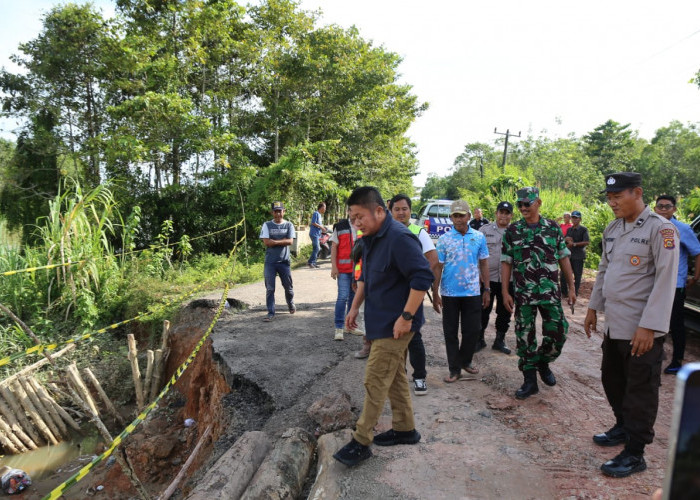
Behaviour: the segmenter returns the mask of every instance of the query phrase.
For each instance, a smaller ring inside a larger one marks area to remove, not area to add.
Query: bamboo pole
[[[154,352],[150,349],[146,351],[147,366],[144,380],[144,384],[143,393],[147,403],[149,403],[151,399],[147,399],[150,393],[150,387],[152,383],[153,376],[154,356]]]
[[[36,443],[28,436],[12,410],[4,400],[0,399],[0,412],[4,416],[14,435],[21,439],[25,446],[29,449],[37,449],[38,447]]]
[[[16,381],[13,385],[12,388],[17,395],[19,402],[24,408],[35,423],[41,434],[45,436],[49,443],[57,445],[58,441],[54,435],[39,414],[39,413],[27,394],[21,384]]]
[[[22,442],[14,433],[12,429],[6,421],[0,416],[0,432],[6,435],[13,444],[15,449],[16,449],[20,452],[28,451],[28,449]]]
[[[38,396],[34,388],[25,377],[20,377],[16,383],[16,386],[21,386],[37,411],[38,416],[40,416],[43,421],[51,431],[51,432],[57,440],[60,440],[62,434],[61,433],[58,426],[54,421],[50,413]]]
[[[209,425],[195,447],[185,463],[175,478],[161,496],[158,497],[158,500],[168,500],[176,490],[184,477],[188,469],[198,454],[200,449],[208,437],[211,431],[211,425]]]
[[[90,408],[92,412],[99,415],[97,407],[89,391],[81,377],[79,372],[75,363],[68,366],[67,371],[69,378],[77,392]]]
[[[108,411],[113,415],[118,422],[122,425],[126,423],[123,418],[119,413],[102,387],[99,381],[90,369],[86,367],[83,371],[87,379],[92,385],[99,395]]]
[[[156,349],[154,359],[154,369],[153,380],[151,384],[150,394],[149,401],[154,401],[160,389],[160,385],[162,373],[163,355],[163,349]]]
[[[42,392],[43,396],[52,406],[55,412],[59,415],[61,419],[76,431],[81,431],[80,426],[70,415],[48,392],[44,387],[39,384],[38,387],[40,392]]]
[[[161,348],[164,353],[167,352],[168,348],[168,340],[170,327],[170,323],[168,320],[164,320],[163,322],[162,341]]]
[[[24,377],[28,384],[34,391],[38,399],[43,405],[50,416],[58,428],[61,434],[65,437],[70,437],[70,434],[66,425],[54,406],[55,401],[51,398],[41,384],[33,377]]]
[[[44,441],[40,437],[35,428],[26,415],[24,410],[10,389],[7,387],[0,385],[0,393],[13,411],[22,427],[25,432],[31,437],[32,441],[38,445],[42,445]]]
[[[128,354],[128,358],[131,364],[133,378],[136,398],[138,410],[141,411],[144,406],[144,399],[143,390],[137,356],[138,354],[135,338],[133,334],[128,334],[127,336],[129,352]]]
[[[26,375],[36,370],[49,362],[49,359],[44,358],[31,365],[30,365],[1,381],[0,380],[0,385],[6,386],[12,382],[20,376]],[[57,352],[53,354],[52,358],[55,359],[72,350],[76,348],[76,343],[71,343],[64,348]]]
[[[115,458],[120,465],[124,473],[138,492],[142,499],[148,500],[150,497],[145,488],[136,475],[126,455],[121,453],[119,449],[115,449],[114,454]],[[93,411],[91,407],[84,401],[80,397],[73,388],[69,386],[68,389],[71,396],[87,414],[91,416],[91,420],[95,425],[102,436],[107,442],[111,443],[113,439],[111,435],[97,413]]]

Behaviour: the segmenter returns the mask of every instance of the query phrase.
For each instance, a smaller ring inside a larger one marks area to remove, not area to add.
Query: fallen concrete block
[[[223,454],[197,485],[194,492],[189,496],[187,500],[210,500],[216,498],[231,500],[238,500],[241,496],[272,447],[270,440],[264,432],[256,431],[250,431],[243,434],[228,451]]]
[[[352,437],[352,431],[349,429],[345,429],[321,436],[318,440],[317,454],[318,456],[318,463],[316,479],[306,500],[332,500],[340,498],[341,490],[339,479],[344,476],[348,468],[333,458],[333,454],[343,446],[349,442]]]
[[[258,469],[241,498],[245,500],[273,499],[278,500],[286,499],[290,500],[295,499],[300,495],[303,485],[309,472],[315,447],[314,437],[301,428],[290,428],[285,431]]]

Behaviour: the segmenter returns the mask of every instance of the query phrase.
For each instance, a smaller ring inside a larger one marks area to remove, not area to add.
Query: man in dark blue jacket
[[[433,275],[416,236],[405,226],[392,218],[376,188],[363,186],[353,191],[347,202],[350,220],[363,235],[363,268],[351,309],[346,318],[346,329],[355,329],[360,305],[365,302],[365,326],[367,338],[373,342],[365,373],[365,398],[362,413],[356,425],[352,440],[335,454],[334,458],[349,466],[356,465],[372,455],[369,447],[372,442],[381,446],[418,443],[421,435],[415,430],[413,410],[405,369],[408,344],[424,322],[422,303],[426,292],[431,287]],[[388,396],[392,409],[392,429],[374,436],[372,430],[377,423]]]

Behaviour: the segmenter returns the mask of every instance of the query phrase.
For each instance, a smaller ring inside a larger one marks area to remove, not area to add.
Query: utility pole
[[[520,130],[517,135],[511,134],[508,128],[505,133],[499,132],[498,133],[497,128],[494,128],[494,134],[505,135],[505,143],[502,164],[502,169],[505,174],[505,169],[507,154],[508,144],[510,136],[518,138],[522,137]]]

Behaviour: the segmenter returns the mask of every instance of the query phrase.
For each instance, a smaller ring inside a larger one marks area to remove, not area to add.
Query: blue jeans
[[[293,298],[294,296],[293,285],[289,261],[279,262],[270,263],[266,262],[264,265],[264,279],[266,290],[266,304],[269,315],[275,315],[275,296],[276,276],[279,275],[283,287],[285,291],[285,297],[287,304],[291,310],[294,306]]]
[[[352,289],[352,273],[339,273],[337,277],[337,298],[335,306],[335,314],[334,318],[335,324],[335,328],[344,328],[344,323],[345,317],[349,311],[356,293]]]
[[[319,253],[320,249],[320,235],[309,235],[312,243],[312,252],[310,257],[307,264],[316,264],[317,257]]]

